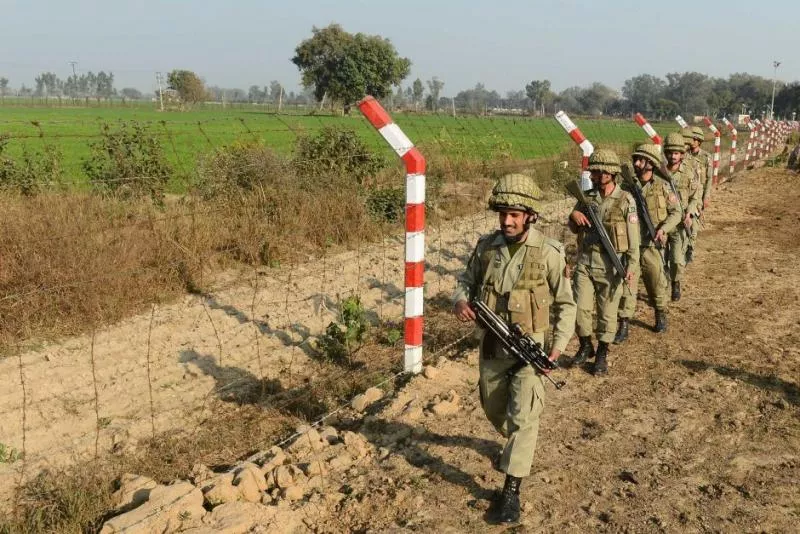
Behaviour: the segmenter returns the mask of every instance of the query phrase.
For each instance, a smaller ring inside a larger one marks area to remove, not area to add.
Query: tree
[[[438,79],[435,75],[432,79],[427,81],[429,91],[429,95],[431,98],[431,104],[430,108],[435,112],[438,106],[439,97],[441,90],[444,86],[444,82]]]
[[[622,89],[622,96],[627,100],[629,111],[634,112],[641,112],[645,114],[651,114],[656,108],[656,104],[659,99],[663,98],[667,83],[662,79],[649,74],[642,74],[629,79],[624,82]]]
[[[793,113],[800,111],[800,82],[794,82],[785,86],[776,94],[775,101],[775,108],[776,116],[780,116],[786,119],[791,119]]]
[[[708,100],[712,90],[712,81],[704,74],[696,72],[686,72],[684,73],[668,73],[666,76],[668,84],[665,93],[664,97],[677,103],[681,111],[685,113],[700,114],[706,114],[708,110]]]
[[[418,77],[413,83],[412,87],[412,91],[413,101],[416,109],[418,109],[418,105],[422,100],[424,93],[424,87],[422,82]]]
[[[281,84],[277,81],[274,80],[270,82],[270,98],[273,102],[277,102],[280,98],[282,92],[282,88]]]
[[[135,100],[138,100],[142,98],[142,93],[137,89],[128,87],[121,89],[121,93],[124,98]]]
[[[612,89],[599,82],[595,82],[588,88],[582,91],[578,97],[578,101],[581,106],[581,111],[586,114],[597,115],[606,114],[610,105],[617,99],[617,93]]]
[[[116,92],[113,86],[114,80],[114,76],[112,72],[106,73],[101,71],[97,74],[96,83],[96,88],[95,95],[97,99],[104,98],[111,98]]]
[[[498,107],[501,101],[500,95],[495,91],[490,91],[485,88],[484,84],[478,83],[473,89],[462,91],[457,94],[455,98],[456,107],[475,113],[484,113],[487,108],[491,108]]]
[[[251,85],[248,91],[248,101],[253,103],[265,100],[265,94],[258,85]]]
[[[64,82],[57,77],[54,73],[50,72],[40,73],[35,79],[36,87],[35,96],[59,96],[61,93],[63,88]]]
[[[8,78],[4,77],[0,77],[0,96],[4,96],[6,95],[9,82]]]
[[[207,94],[204,82],[193,72],[188,70],[174,70],[169,73],[167,78],[168,88],[176,91],[182,101],[188,104],[192,104],[203,101]]]
[[[300,69],[303,87],[314,87],[314,93],[317,101],[321,101],[324,95],[343,104],[346,109],[367,94],[380,98],[386,97],[392,91],[392,86],[400,83],[409,74],[411,62],[406,58],[401,58],[389,40],[376,35],[372,36],[359,33],[354,35],[344,31],[340,25],[332,24],[325,28],[312,28],[312,37],[301,42],[295,50],[295,56],[290,60]]]
[[[551,84],[549,80],[534,80],[525,86],[525,91],[527,96],[532,102],[534,110],[538,110],[542,104],[552,103],[554,95],[551,90]]]

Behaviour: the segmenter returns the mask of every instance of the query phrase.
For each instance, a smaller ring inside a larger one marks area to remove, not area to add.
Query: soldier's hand
[[[554,362],[558,360],[561,354],[561,351],[557,349],[554,348],[550,350],[549,360]]]
[[[710,203],[710,199],[704,199],[703,202],[703,208],[704,210],[707,209]]]
[[[691,214],[687,213],[683,221],[684,226],[686,229],[690,229],[692,225],[692,219]]]
[[[667,237],[663,230],[664,229],[659,229],[656,233],[655,237],[655,241],[661,243],[661,245],[665,245],[667,241]]]
[[[460,300],[455,304],[453,312],[459,320],[463,322],[474,321],[476,317],[474,312],[471,308],[466,300]]]
[[[629,283],[633,280],[634,274],[632,271],[626,271],[625,276],[625,281]]]
[[[591,226],[590,222],[584,213],[579,210],[576,210],[571,213],[570,218],[577,226]]]

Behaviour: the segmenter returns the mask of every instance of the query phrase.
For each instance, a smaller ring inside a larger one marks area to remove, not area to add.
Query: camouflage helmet
[[[664,144],[664,151],[676,152],[685,153],[686,150],[684,136],[678,132],[674,132],[667,135]]]
[[[621,171],[619,156],[613,150],[605,149],[597,149],[590,155],[588,169],[590,172],[595,170],[609,173],[613,175],[619,174]]]
[[[533,212],[537,212],[541,211],[542,191],[530,176],[523,174],[515,173],[505,175],[498,180],[494,186],[488,202],[489,208],[495,211],[503,209],[518,209],[522,211]]]
[[[685,127],[680,130],[680,134],[684,137],[685,143],[689,143],[693,138],[694,140],[693,128],[686,126],[688,127]]]
[[[652,143],[645,143],[637,146],[632,155],[632,157],[641,157],[649,161],[656,169],[661,166],[662,158],[662,152],[660,146]]]
[[[705,140],[705,136],[704,132],[702,128],[697,126],[695,126],[691,128],[692,135],[692,139],[701,141],[701,142]]]

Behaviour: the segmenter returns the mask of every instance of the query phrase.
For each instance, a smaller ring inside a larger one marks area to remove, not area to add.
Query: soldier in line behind
[[[701,203],[702,187],[696,165],[691,162],[684,160],[685,147],[684,136],[676,132],[667,135],[664,146],[664,152],[666,159],[666,167],[663,171],[681,205],[682,221],[669,235],[670,255],[670,266],[672,285],[671,297],[672,301],[678,301],[681,297],[681,283],[686,265],[686,252],[690,242],[690,234],[693,223],[693,214],[699,213]]]
[[[685,157],[694,159],[697,163],[697,170],[702,188],[700,213],[709,207],[713,185],[713,156],[709,153],[700,147],[705,138],[702,128],[695,126],[688,128],[684,128],[681,132],[685,140],[686,148]],[[690,263],[693,259],[695,249],[698,235],[700,229],[698,224],[693,224],[690,234],[690,240],[687,247],[686,262]]]
[[[634,275],[631,282],[632,292],[622,294],[618,316],[619,321],[617,333],[614,339],[615,344],[624,342],[628,336],[629,322],[635,313],[637,297],[637,284],[640,273],[645,285],[650,303],[655,309],[655,331],[660,333],[667,330],[667,311],[669,296],[669,274],[665,270],[663,254],[668,235],[681,220],[677,197],[664,179],[655,175],[654,171],[662,167],[662,157],[661,148],[654,144],[640,144],[632,154],[633,172],[638,183],[624,183],[623,187],[630,191],[636,187],[645,201],[643,206],[638,205],[641,237],[640,265],[628,265]],[[655,235],[651,236],[645,221],[649,215]]]
[[[520,174],[503,176],[494,186],[488,207],[498,213],[500,229],[480,238],[458,283],[454,296],[454,314],[462,321],[475,321],[475,314],[469,304],[470,299],[478,298],[505,320],[517,323],[536,341],[544,345],[550,326],[551,309],[555,320],[549,358],[555,362],[573,334],[576,310],[571,288],[565,274],[566,263],[562,244],[545,236],[530,226],[537,221],[540,209],[541,191],[530,177]],[[507,440],[499,461],[499,469],[506,474],[504,487],[490,510],[490,520],[501,523],[516,523],[520,516],[519,490],[522,478],[529,476],[538,434],[539,418],[544,406],[544,381],[531,366],[525,366],[510,377],[507,372],[518,363],[492,336],[483,333],[480,345],[479,388],[482,407],[490,422]]]
[[[579,202],[570,215],[568,223],[570,230],[579,234],[579,251],[578,262],[573,278],[573,285],[577,307],[576,331],[579,337],[580,347],[572,365],[578,365],[595,356],[593,374],[600,375],[608,373],[607,360],[609,344],[614,340],[618,308],[623,289],[623,281],[613,267],[612,261],[600,242],[598,234],[593,229]],[[594,188],[586,194],[589,201],[595,205],[617,255],[627,267],[624,281],[628,283],[634,278],[630,266],[638,266],[640,250],[640,233],[636,206],[633,198],[616,184],[615,178],[621,171],[619,158],[614,151],[599,149],[590,156],[589,168]],[[598,343],[596,352],[592,342],[592,311],[597,308],[597,333]]]

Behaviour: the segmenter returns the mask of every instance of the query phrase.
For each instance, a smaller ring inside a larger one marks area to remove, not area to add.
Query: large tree
[[[435,75],[432,79],[427,81],[429,92],[431,106],[429,106],[431,110],[436,111],[438,104],[441,91],[444,86],[444,82],[438,79]]]
[[[709,100],[713,87],[712,81],[707,75],[696,72],[686,72],[682,73],[668,73],[666,76],[668,84],[664,95],[666,99],[676,102],[683,113],[702,114],[707,114],[709,110]]]
[[[629,111],[649,114],[656,110],[658,101],[663,98],[667,84],[663,79],[649,74],[642,74],[629,79],[624,82],[622,89],[622,95],[627,101]]]
[[[548,105],[553,102],[555,96],[551,89],[551,84],[549,80],[534,80],[525,86],[525,91],[527,96],[532,102],[534,111],[538,111],[543,105]]]
[[[368,94],[380,98],[386,97],[391,91],[393,85],[397,85],[408,75],[411,63],[409,59],[400,57],[389,40],[376,35],[372,36],[360,33],[354,35],[344,31],[340,25],[332,24],[325,28],[312,28],[312,37],[301,42],[295,50],[295,55],[291,61],[301,70],[303,87],[313,87],[316,100],[321,101],[325,95],[329,98],[342,103],[346,108]]]
[[[169,73],[167,79],[168,88],[176,91],[182,102],[189,104],[193,104],[205,100],[207,93],[205,85],[201,78],[191,71],[187,70],[180,70],[176,69]]]

